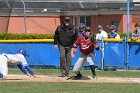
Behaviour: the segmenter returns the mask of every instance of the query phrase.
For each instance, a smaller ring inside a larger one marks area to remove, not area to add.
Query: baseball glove
[[[94,37],[96,37],[94,33],[91,33],[90,36],[91,41],[94,43],[96,43],[96,38]]]

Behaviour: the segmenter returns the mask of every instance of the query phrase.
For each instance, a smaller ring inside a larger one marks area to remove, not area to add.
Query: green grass
[[[3,93],[139,93],[140,85],[140,84],[115,84],[107,83],[109,84],[95,83],[58,83],[38,82],[34,83],[36,82],[4,82],[6,83],[1,82],[0,85],[0,92]]]
[[[140,84],[136,83],[125,84],[121,83],[122,84],[108,83],[84,83],[70,82],[72,83],[64,82],[55,83],[45,82],[0,82],[0,93],[139,93],[140,88]],[[140,77],[140,72],[138,71],[97,71],[97,75],[99,76],[106,77]],[[36,74],[45,75],[59,75],[59,70],[57,69],[33,69]],[[22,74],[20,70],[18,69],[9,69],[9,73],[12,74]],[[90,70],[83,70],[81,73],[84,75],[91,75],[91,74]],[[70,71],[70,75],[74,75],[74,73]]]

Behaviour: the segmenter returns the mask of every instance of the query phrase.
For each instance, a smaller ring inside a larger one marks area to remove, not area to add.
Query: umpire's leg
[[[65,52],[65,48],[60,44],[58,44],[59,51],[60,55],[60,69],[62,78],[64,75],[65,77],[66,71],[66,61]]]
[[[72,59],[70,54],[71,50],[71,48],[69,47],[67,48],[65,48],[66,54],[66,76],[69,76],[69,72],[71,64]]]

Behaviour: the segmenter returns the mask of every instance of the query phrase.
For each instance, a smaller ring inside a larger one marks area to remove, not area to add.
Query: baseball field
[[[1,93],[139,93],[140,85],[140,72],[138,71],[97,71],[98,78],[96,79],[98,80],[91,80],[91,72],[88,70],[83,70],[82,73],[85,76],[81,79],[83,80],[67,80],[67,77],[62,78],[58,77],[59,73],[59,69],[33,69],[36,74],[36,78],[28,76],[25,75],[21,73],[19,69],[9,69],[9,74],[7,78],[8,79],[1,79],[0,82],[0,89]],[[72,72],[70,72],[70,75],[72,76],[75,74]]]

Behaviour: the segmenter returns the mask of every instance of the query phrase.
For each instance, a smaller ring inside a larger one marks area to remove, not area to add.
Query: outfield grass
[[[6,83],[1,82],[0,85],[0,92],[3,93],[139,93],[140,85],[140,84],[115,84],[107,83],[109,84],[99,83],[55,83],[43,82],[45,83],[37,82],[4,82]]]
[[[140,88],[140,84],[135,83],[125,84],[104,83],[79,83],[73,82],[69,83],[63,82],[56,83],[44,82],[0,82],[0,93],[139,93]],[[106,77],[140,77],[140,72],[128,71],[97,71],[97,75],[99,76]],[[36,74],[45,75],[59,75],[59,70],[57,69],[33,69]],[[11,74],[21,74],[21,71],[18,69],[10,69],[9,72]],[[81,72],[85,75],[91,75],[91,72],[86,70],[84,70]],[[74,73],[70,72],[71,75],[74,75]]]

